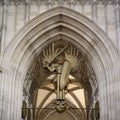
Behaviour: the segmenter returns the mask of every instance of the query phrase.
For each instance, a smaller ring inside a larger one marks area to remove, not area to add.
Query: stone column
[[[97,4],[96,0],[93,0],[92,5],[92,18],[95,23],[97,22]]]
[[[3,84],[1,84],[0,87],[0,120],[2,119],[2,109],[3,99],[2,95],[3,97],[2,93],[3,95]],[[0,80],[2,80],[2,68],[0,66]]]
[[[30,0],[25,0],[25,23],[27,23],[30,19]]]
[[[119,49],[119,55],[120,55],[120,1],[118,0],[117,4],[116,4],[117,14],[116,15],[117,15],[117,35],[119,35],[117,36],[118,39],[117,39],[119,43],[119,48],[118,49]],[[118,104],[120,105],[120,92],[117,93],[119,94],[118,99],[119,99],[119,103]],[[120,113],[120,107],[118,107],[119,114]],[[120,91],[120,87],[118,87],[118,90]],[[120,114],[119,115],[118,117],[120,118]],[[118,85],[119,86],[119,85]]]
[[[115,15],[116,23],[116,27],[117,35],[116,33],[117,37],[117,41],[118,47],[117,45],[118,49],[120,55],[120,13],[119,2],[118,4],[119,0],[117,0],[115,4]]]
[[[14,33],[16,33],[17,29],[17,17],[18,9],[17,11],[18,4],[16,4],[15,7],[15,20],[14,25],[15,23],[14,28]]]
[[[81,11],[83,15],[84,13],[84,8],[85,2],[86,1],[82,0],[81,4],[82,6],[82,11]]]
[[[108,24],[107,19],[107,3],[105,1],[104,5],[105,9],[105,32],[108,33],[108,29],[107,24]]]
[[[2,59],[4,52],[5,47],[4,49],[5,46],[4,45],[6,37],[7,23],[7,18],[8,6],[8,2],[10,1],[6,0],[3,0],[2,2],[3,6],[2,19],[1,31],[1,35],[0,38],[1,36],[0,40],[1,38],[0,45],[0,59]],[[0,84],[0,120],[4,120],[4,116],[3,115],[5,111],[4,106],[3,108],[4,104],[4,80],[2,71],[0,69],[0,81],[1,79]]]
[[[1,48],[0,53],[1,59],[4,53],[4,46],[6,45],[4,45],[6,37],[7,25],[7,20],[8,6],[8,2],[10,1],[6,0],[3,0],[3,9],[2,20],[2,24],[1,37],[1,47],[0,45]]]

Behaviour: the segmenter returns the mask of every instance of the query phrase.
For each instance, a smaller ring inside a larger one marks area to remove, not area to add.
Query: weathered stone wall
[[[2,35],[1,36],[2,46],[3,50],[8,46],[10,42],[18,31],[29,21],[37,16],[42,13],[50,9],[58,6],[59,5],[60,5],[71,8],[72,9],[81,13],[90,19],[98,25],[101,29],[105,31],[107,35],[111,38],[111,40],[119,51],[120,49],[120,23],[119,25],[120,19],[120,14],[119,3],[111,2],[90,2],[86,2],[72,1],[66,1],[59,3],[61,2],[57,1],[49,0],[49,1],[45,2],[47,1],[40,2],[34,1],[28,2],[30,1],[20,2],[12,2],[4,3],[0,5],[0,30]],[[6,24],[5,25],[5,29],[4,26],[2,28],[2,24]],[[4,19],[3,20],[4,15],[7,17]],[[5,8],[7,11],[5,14]],[[7,6],[7,8],[4,7]],[[4,32],[5,30],[5,34]]]

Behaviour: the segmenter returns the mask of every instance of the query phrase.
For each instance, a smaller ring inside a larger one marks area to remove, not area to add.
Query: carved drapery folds
[[[33,103],[34,93],[34,92],[38,90],[47,79],[50,75],[57,74],[61,74],[59,78],[60,82],[60,89],[62,90],[70,81],[68,77],[71,75],[81,84],[84,89],[88,91],[88,96],[91,98],[92,93],[91,95],[93,89],[97,89],[98,85],[97,87],[96,77],[94,71],[90,65],[87,62],[85,58],[75,46],[62,40],[60,40],[50,44],[44,48],[35,60],[34,60],[27,73],[26,76],[24,87],[24,96],[29,96],[29,102]]]

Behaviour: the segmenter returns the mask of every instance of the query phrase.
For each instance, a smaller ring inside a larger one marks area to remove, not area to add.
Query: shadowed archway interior
[[[78,63],[77,65],[69,74],[68,80],[65,89],[64,93],[65,91],[64,105],[68,108],[74,108],[75,110],[66,109],[65,113],[61,113],[61,116],[62,115],[60,119],[63,117],[64,118],[68,116],[69,119],[77,118],[78,119],[87,120],[88,117],[89,119],[89,114],[90,110],[84,109],[78,109],[81,108],[93,108],[92,104],[94,103],[94,98],[97,97],[98,93],[98,85],[96,80],[96,76],[94,71],[86,57],[83,55],[79,49],[71,43],[61,39],[59,39],[47,45],[34,60],[27,72],[24,85],[23,94],[24,98],[27,98],[28,100],[29,105],[33,108],[42,108],[44,109],[32,109],[33,115],[33,119],[40,120],[56,119],[60,113],[59,113],[53,109],[52,108],[56,107],[57,105],[57,97],[56,99],[57,93],[57,87],[56,83],[57,79],[57,72],[55,71],[51,72],[46,67],[45,69],[43,61],[44,59],[44,52],[42,51],[46,51],[47,54],[51,54],[52,52],[51,46],[54,45],[54,49],[57,50],[59,54],[55,57],[51,64],[61,64],[65,61],[66,57],[66,51],[70,55],[75,55],[75,51],[77,54]],[[68,114],[69,115],[73,117],[74,118],[69,118]],[[47,110],[45,109],[43,108],[51,108]],[[63,48],[67,45],[65,49]],[[63,49],[61,53],[59,52]],[[76,114],[74,113],[76,110]],[[95,95],[93,94],[96,93]]]

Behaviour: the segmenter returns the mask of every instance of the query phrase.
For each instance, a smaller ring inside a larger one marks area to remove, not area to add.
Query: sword
[[[66,46],[61,50],[53,57],[49,63],[50,65],[52,63],[54,59],[62,53],[68,46],[68,44],[66,44]]]

